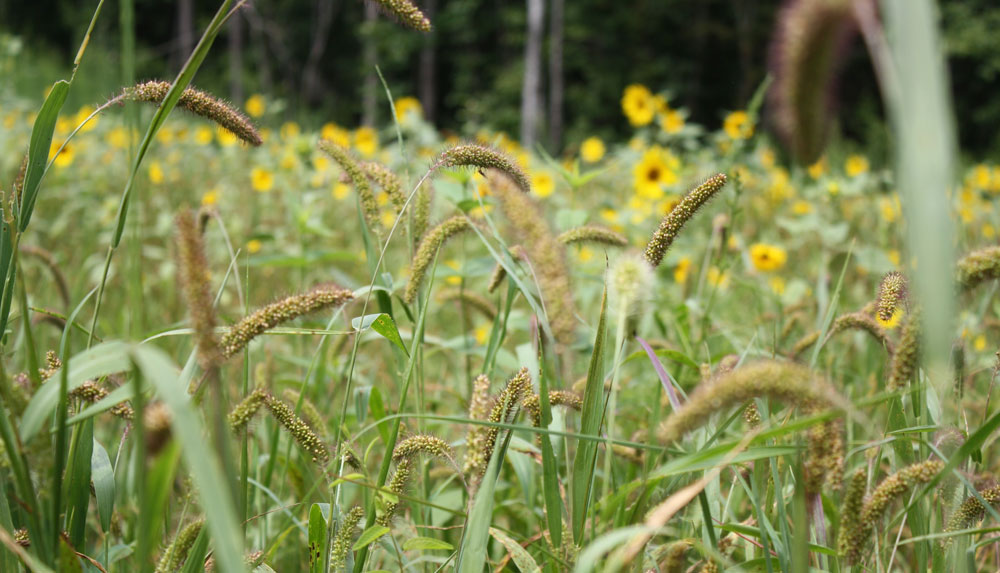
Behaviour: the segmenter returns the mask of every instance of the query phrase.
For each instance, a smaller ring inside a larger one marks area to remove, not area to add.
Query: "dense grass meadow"
[[[292,122],[266,93],[229,103],[197,88],[197,70],[234,5],[226,0],[177,77],[103,87],[110,98],[75,109],[64,104],[76,74],[50,78],[52,88],[29,99],[0,88],[0,282],[0,444],[0,571],[485,571],[984,571],[1000,569],[997,463],[1000,240],[1000,164],[961,154],[955,142],[932,1],[862,1],[790,1],[775,31],[775,68],[750,101],[700,126],[658,86],[626,85],[614,105],[632,129],[629,140],[582,139],[553,155],[502,132],[440,133],[424,119],[419,101],[382,82],[379,103],[394,121],[373,127]],[[834,129],[837,45],[848,28],[868,47],[886,105],[888,150],[825,136]],[[415,34],[432,25],[408,0],[378,0],[382,8]],[[21,63],[0,59],[1,72]],[[88,57],[85,38],[75,64]]]

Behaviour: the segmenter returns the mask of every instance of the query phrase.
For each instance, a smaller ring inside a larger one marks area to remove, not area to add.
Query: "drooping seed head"
[[[435,193],[430,181],[426,181],[418,190],[415,200],[415,205],[412,212],[413,216],[412,225],[412,235],[414,244],[419,244],[425,233],[428,227]]]
[[[418,31],[425,32],[430,32],[432,27],[430,21],[416,5],[410,0],[373,0],[375,4],[385,13],[393,18],[400,24]]]
[[[659,432],[660,439],[665,443],[674,443],[688,432],[706,423],[710,415],[757,397],[766,397],[809,408],[828,406],[833,403],[835,393],[819,374],[801,365],[771,360],[763,360],[746,365],[716,377],[708,383],[699,385],[682,408],[669,417],[662,425]]]
[[[647,244],[645,251],[645,257],[648,263],[655,269],[661,263],[664,256],[686,222],[692,218],[696,211],[723,188],[727,180],[726,175],[720,173],[709,178],[704,182],[692,190],[665,216]]]
[[[417,249],[410,267],[409,278],[403,297],[406,302],[412,304],[416,298],[427,271],[442,245],[449,239],[463,232],[472,230],[474,223],[465,216],[457,215],[442,222],[427,232]]]
[[[398,209],[402,208],[406,201],[406,197],[402,189],[402,183],[397,175],[390,170],[383,164],[373,161],[359,163],[359,166],[366,175],[374,182],[385,191],[393,205]]]
[[[198,89],[189,86],[183,92],[176,106],[214,122],[246,143],[258,147],[263,141],[252,122],[241,112],[226,102]],[[148,81],[124,90],[121,97],[125,100],[160,104],[166,96],[171,86],[171,82],[161,81]]]
[[[353,299],[353,292],[335,285],[321,285],[305,293],[288,297],[260,308],[236,324],[222,337],[221,342],[224,357],[229,358],[241,351],[251,341],[258,336],[279,325],[305,315],[345,304]]]
[[[778,131],[797,158],[805,164],[813,163],[819,158],[825,146],[834,113],[834,85],[838,69],[846,51],[846,47],[856,29],[850,0],[789,0],[779,14],[776,32],[771,47],[771,67],[775,81],[769,94]]]
[[[961,258],[957,263],[958,275],[958,281],[963,289],[969,290],[983,282],[1000,278],[1000,246],[991,246],[971,252]]]
[[[849,548],[851,532],[855,531],[858,526],[864,503],[864,499],[867,483],[866,473],[864,469],[858,469],[849,478],[840,513],[840,527],[838,539],[838,549],[841,554],[846,554]]]
[[[156,456],[169,441],[171,438],[171,423],[172,417],[169,410],[165,404],[158,401],[146,407],[143,411],[144,427],[145,431],[144,436],[147,453],[151,456]]]
[[[595,243],[618,247],[624,247],[628,245],[628,240],[624,235],[608,228],[598,226],[589,225],[574,228],[564,232],[557,237],[557,241],[565,245],[580,243]]]
[[[368,226],[377,235],[379,231],[379,210],[377,201],[367,176],[351,153],[346,148],[327,140],[319,140],[318,145],[319,149],[331,157],[340,167],[350,180],[358,195],[363,215]]]
[[[892,502],[917,485],[929,482],[944,468],[944,462],[937,460],[929,460],[908,466],[888,477],[879,484],[864,504],[857,522],[851,530],[845,533],[846,537],[843,544],[846,563],[857,563],[864,551],[874,528],[881,520],[885,512]]]
[[[485,443],[488,438],[488,427],[477,425],[470,425],[466,437],[466,448],[463,466],[463,473],[471,476],[480,475],[485,471],[486,465]],[[470,399],[468,416],[470,420],[486,420],[490,412],[490,381],[487,375],[481,373],[473,382],[473,387]]]
[[[561,406],[578,411],[582,410],[583,401],[581,396],[572,391],[562,390],[550,390],[548,395],[550,406]],[[541,417],[540,398],[539,394],[530,394],[523,399],[522,406],[529,413],[534,427],[541,427]],[[537,438],[541,439],[541,434],[537,434]]]
[[[555,238],[537,203],[526,194],[518,191],[514,180],[504,173],[493,171],[488,174],[489,184],[505,215],[511,224],[532,265],[542,297],[545,313],[557,343],[568,345],[574,341],[576,322],[571,278],[565,258],[565,248]]]
[[[497,264],[494,269],[487,287],[488,293],[493,293],[502,283],[506,276],[506,270],[502,265]],[[519,245],[514,245],[509,249],[512,260],[517,261],[527,260],[527,254],[523,247]]]
[[[392,477],[387,485],[387,489],[397,496],[403,493],[410,479],[412,462],[409,458],[402,458],[397,464]],[[401,505],[398,499],[388,501],[385,505],[383,513],[377,518],[376,523],[383,526],[389,526],[393,518]]]
[[[299,404],[299,409],[302,418],[324,441],[326,437],[326,429],[323,417],[314,403],[307,398],[301,396],[301,403],[300,405],[300,392],[289,388],[282,391],[282,398],[287,402],[291,404]]]
[[[985,517],[985,508],[976,496],[968,496],[950,517],[945,528],[946,532],[958,531],[973,526]],[[978,491],[983,500],[993,506],[1000,504],[1000,486],[995,486]],[[949,537],[941,541],[945,547],[951,544],[953,538]]]
[[[469,143],[456,146],[443,152],[437,164],[444,167],[476,167],[482,169],[495,169],[509,176],[520,190],[526,193],[530,192],[530,180],[524,170],[517,161],[501,150],[492,147],[474,143]]]
[[[453,456],[453,452],[451,446],[443,440],[434,436],[421,434],[411,436],[398,443],[394,449],[392,457],[393,461],[398,462],[404,458],[411,458],[421,454],[442,457],[450,460]]]

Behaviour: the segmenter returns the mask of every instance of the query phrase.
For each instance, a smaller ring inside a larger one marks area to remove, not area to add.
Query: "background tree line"
[[[623,87],[636,82],[667,91],[671,106],[687,108],[690,121],[716,127],[726,111],[743,108],[767,72],[769,42],[781,0],[631,0],[420,0],[435,27],[427,36],[400,28],[378,12],[374,5],[357,0],[256,0],[246,4],[218,41],[229,49],[213,49],[197,83],[241,103],[249,93],[263,93],[288,103],[283,112],[291,117],[313,116],[347,125],[385,122],[388,114],[374,66],[378,64],[396,97],[411,95],[422,101],[426,117],[443,130],[466,131],[487,127],[517,134],[527,143],[539,142],[554,151],[594,134],[610,138],[626,136],[630,130],[618,106]],[[981,154],[997,149],[1000,142],[1000,54],[993,32],[1000,27],[1000,5],[991,0],[944,0],[940,1],[962,147]],[[217,7],[217,2],[186,0],[135,0],[138,78],[168,77],[179,68]],[[69,62],[94,3],[75,0],[0,0],[0,29],[25,39],[29,56],[49,50]],[[841,78],[840,105],[852,109],[840,130],[845,136],[869,142],[884,140],[878,91],[861,41],[854,43]],[[117,58],[115,3],[108,3],[96,40],[112,61]]]

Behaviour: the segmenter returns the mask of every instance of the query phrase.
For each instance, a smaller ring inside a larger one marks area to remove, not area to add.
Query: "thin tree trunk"
[[[564,15],[564,0],[551,0],[549,56],[549,143],[552,151],[557,152],[561,149],[562,143],[564,91],[563,63]]]
[[[228,38],[229,67],[230,99],[237,105],[241,105],[244,100],[243,67],[243,20],[238,10],[231,18],[228,24],[229,29]]]
[[[433,124],[436,118],[436,101],[437,97],[436,88],[436,30],[432,30],[424,39],[420,54],[419,79],[419,87],[418,96],[422,104],[424,116],[427,121]],[[436,13],[437,0],[426,0],[423,6],[423,12],[433,23]]]
[[[303,72],[302,84],[303,88],[302,93],[304,100],[309,103],[315,103],[321,100],[323,95],[323,82],[319,72],[319,66],[328,41],[330,29],[335,16],[341,5],[340,0],[315,0],[315,14],[316,18],[312,33],[312,42],[309,54]]]
[[[756,14],[756,0],[734,0],[734,7],[737,24],[737,28],[741,77],[738,96],[740,105],[745,105],[754,89],[753,64],[753,26]]]
[[[194,47],[194,29],[193,0],[179,0],[177,7],[177,50],[175,54],[178,69],[182,66],[192,52]]]
[[[374,125],[376,120],[377,96],[378,79],[375,70],[377,63],[377,53],[374,39],[370,34],[364,39],[363,54],[363,61],[366,72],[363,87],[362,118],[362,124],[368,126]],[[367,2],[365,6],[365,27],[370,30],[377,18],[377,9],[374,2]]]
[[[537,138],[537,131],[541,106],[541,78],[542,64],[541,60],[542,38],[544,26],[544,0],[527,0],[527,31],[525,57],[525,66],[522,90],[521,121],[521,144],[525,147],[532,148]]]

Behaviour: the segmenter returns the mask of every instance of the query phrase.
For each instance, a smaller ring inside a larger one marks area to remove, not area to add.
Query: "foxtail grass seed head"
[[[864,503],[864,499],[867,483],[866,470],[858,469],[849,478],[840,513],[840,527],[838,539],[838,549],[840,554],[846,554],[849,548],[850,538],[850,532],[855,531],[858,526]]]
[[[720,173],[709,178],[686,195],[681,200],[661,222],[658,228],[653,234],[645,249],[645,259],[655,269],[662,261],[664,256],[686,222],[692,218],[696,211],[723,188],[727,180],[726,175]]]
[[[373,0],[376,5],[384,12],[393,18],[402,25],[423,32],[431,32],[431,22],[411,0]]]
[[[188,307],[192,325],[194,330],[199,364],[206,371],[218,365],[221,361],[219,343],[215,333],[216,321],[213,298],[211,293],[210,274],[204,250],[203,238],[197,227],[197,223],[193,211],[186,209],[180,212],[176,218],[177,236],[176,240],[179,276],[183,294]]]
[[[757,405],[753,400],[747,404],[743,414],[744,420],[751,429],[755,429],[759,427],[761,423],[761,417]]]
[[[384,191],[396,209],[401,209],[406,201],[406,197],[402,189],[402,184],[398,176],[384,165],[377,162],[371,161],[358,164],[363,172]]]
[[[687,567],[687,554],[692,546],[691,540],[685,539],[671,543],[667,548],[661,569],[665,573],[683,573]]]
[[[226,102],[198,89],[189,86],[183,92],[176,106],[214,122],[246,143],[258,147],[263,141],[257,130],[250,120],[241,112]],[[161,81],[148,81],[124,90],[122,96],[124,100],[160,104],[166,96],[171,86],[171,82]]]
[[[550,406],[561,406],[578,411],[582,410],[583,401],[581,396],[572,391],[560,390],[550,390],[548,395]],[[537,394],[530,394],[523,399],[522,406],[529,413],[534,427],[541,427],[541,419],[540,396]],[[537,435],[541,438],[541,433]]]
[[[983,282],[1000,278],[1000,246],[991,246],[971,252],[960,259],[957,264],[959,284],[966,290],[972,289]]]
[[[472,221],[464,216],[458,215],[445,220],[429,231],[419,245],[412,261],[409,274],[409,280],[405,289],[403,299],[410,304],[414,302],[427,271],[437,253],[444,243],[454,236],[472,229],[473,225]]]
[[[510,156],[497,148],[474,143],[468,143],[456,146],[443,152],[437,164],[444,167],[474,167],[482,169],[495,169],[507,175],[523,193],[530,193],[530,180],[522,167]]]
[[[265,398],[265,404],[271,412],[274,418],[290,433],[301,448],[308,453],[313,461],[324,467],[329,463],[329,453],[324,443],[308,425],[298,417],[286,403],[269,395]]]
[[[890,322],[896,313],[904,310],[908,294],[908,285],[905,276],[897,271],[891,271],[884,276],[880,282],[875,306],[876,316],[881,322],[886,323]]]
[[[840,316],[835,320],[828,333],[827,338],[841,332],[852,330],[859,330],[867,333],[879,343],[884,348],[890,356],[894,354],[895,350],[895,345],[877,319],[863,312],[852,312]]]
[[[794,344],[790,354],[790,358],[796,358],[815,344],[819,340],[820,332],[818,329],[805,335]]]
[[[302,418],[321,438],[325,440],[326,436],[325,422],[317,407],[308,398],[302,397],[299,409]],[[299,404],[300,398],[300,392],[292,389],[285,389],[282,393],[282,398],[287,402],[291,404]]]
[[[397,464],[392,477],[387,485],[387,489],[393,494],[397,496],[403,494],[411,476],[411,470],[412,462],[410,458],[402,458]],[[400,506],[398,498],[388,501],[385,505],[383,513],[377,518],[376,524],[388,527],[391,523],[394,516]]]
[[[655,275],[653,269],[642,256],[627,254],[616,259],[608,271],[607,282],[611,304],[620,312],[628,316],[634,316],[642,313],[644,305],[651,297],[653,290]]]
[[[352,543],[354,532],[364,515],[364,508],[360,506],[354,506],[344,517],[337,532],[333,545],[331,553],[331,571],[338,573],[345,569],[348,554],[352,547]]]
[[[204,520],[199,520],[191,523],[180,530],[172,542],[165,550],[156,566],[155,573],[173,573],[179,569],[184,563],[187,558],[189,552],[199,535],[204,524]]]
[[[430,181],[426,181],[419,189],[415,198],[415,205],[412,211],[413,216],[412,223],[412,237],[415,244],[419,244],[428,228],[435,193]]]
[[[902,327],[902,332],[896,352],[892,357],[887,385],[887,389],[891,391],[899,390],[906,386],[915,376],[919,367],[921,346],[920,335],[920,311],[914,311],[909,314]]]
[[[973,526],[985,517],[985,509],[981,502],[974,496],[968,496],[950,517],[945,528],[946,532],[959,531]],[[1000,505],[1000,486],[995,486],[979,491],[980,497],[992,506]],[[950,545],[954,538],[948,537],[942,543],[946,546]]]
[[[248,395],[236,405],[228,415],[228,422],[233,431],[238,431],[247,426],[265,402],[268,395],[267,391],[262,388],[257,388]]]
[[[442,439],[429,435],[418,434],[409,437],[398,443],[393,451],[393,461],[398,462],[404,458],[412,458],[420,454],[445,458],[449,459],[453,458],[453,451],[450,445]]]
[[[143,411],[144,426],[145,430],[144,435],[147,453],[151,456],[156,456],[171,439],[171,425],[172,417],[168,408],[163,402],[156,402],[147,406]]]
[[[846,562],[852,564],[859,561],[871,536],[872,531],[881,520],[885,512],[892,502],[917,485],[928,482],[944,469],[944,462],[937,460],[929,460],[908,466],[888,477],[879,484],[863,505],[858,521],[851,530],[845,533],[846,537],[843,544]]]
[[[830,490],[837,491],[841,489],[842,470],[844,459],[844,448],[842,434],[842,425],[839,420],[828,420],[812,426],[807,433],[808,446],[803,466],[806,497],[818,494],[822,491],[825,484]]]
[[[830,405],[833,400],[834,392],[818,373],[800,365],[772,360],[761,360],[718,376],[713,380],[698,386],[685,405],[671,416],[660,426],[659,439],[668,444],[676,442],[688,432],[706,423],[710,415],[757,397],[767,397],[791,404],[812,408]]]
[[[825,146],[833,116],[835,79],[848,43],[856,29],[851,0],[789,0],[779,14],[776,33],[771,46],[770,66],[775,80],[769,94],[777,129],[797,159],[806,164],[811,164],[819,158]]]
[[[80,399],[91,404],[96,403],[105,398],[109,393],[95,381],[89,380],[69,392],[69,396]],[[134,416],[134,412],[128,402],[122,402],[109,409],[112,414],[124,420],[128,421],[132,420]]]
[[[488,427],[479,425],[470,425],[466,437],[466,448],[463,466],[463,472],[467,475],[481,475],[485,470],[485,444],[488,437]],[[473,385],[468,414],[470,420],[486,420],[490,412],[490,381],[487,375],[481,374],[473,381]]]
[[[569,270],[565,258],[565,248],[555,238],[538,204],[529,196],[516,190],[512,179],[507,175],[493,170],[488,176],[490,187],[524,248],[532,264],[543,300],[545,310],[553,335],[558,343],[565,345],[573,343],[576,327],[575,310]]]
[[[487,420],[494,423],[508,423],[512,421],[525,397],[531,390],[531,379],[527,368],[522,368],[516,375],[510,378],[497,397]],[[485,471],[493,452],[500,429],[494,425],[486,428],[485,438],[482,444],[482,449],[472,454],[475,459],[482,459],[481,463],[474,464],[481,474]]]
[[[557,237],[557,241],[565,245],[569,245],[579,243],[594,243],[617,247],[624,247],[628,245],[628,241],[626,237],[620,233],[604,227],[589,225],[577,227],[564,232]]]
[[[291,296],[262,307],[231,327],[221,340],[224,355],[227,359],[240,352],[251,341],[258,336],[279,325],[303,316],[326,309],[340,306],[353,300],[353,292],[332,284],[319,286],[305,293]]]
[[[331,157],[340,167],[350,180],[358,194],[363,215],[368,226],[374,233],[378,234],[380,226],[379,213],[379,207],[372,188],[367,176],[351,153],[346,148],[327,140],[321,139],[318,144],[319,149]]]

